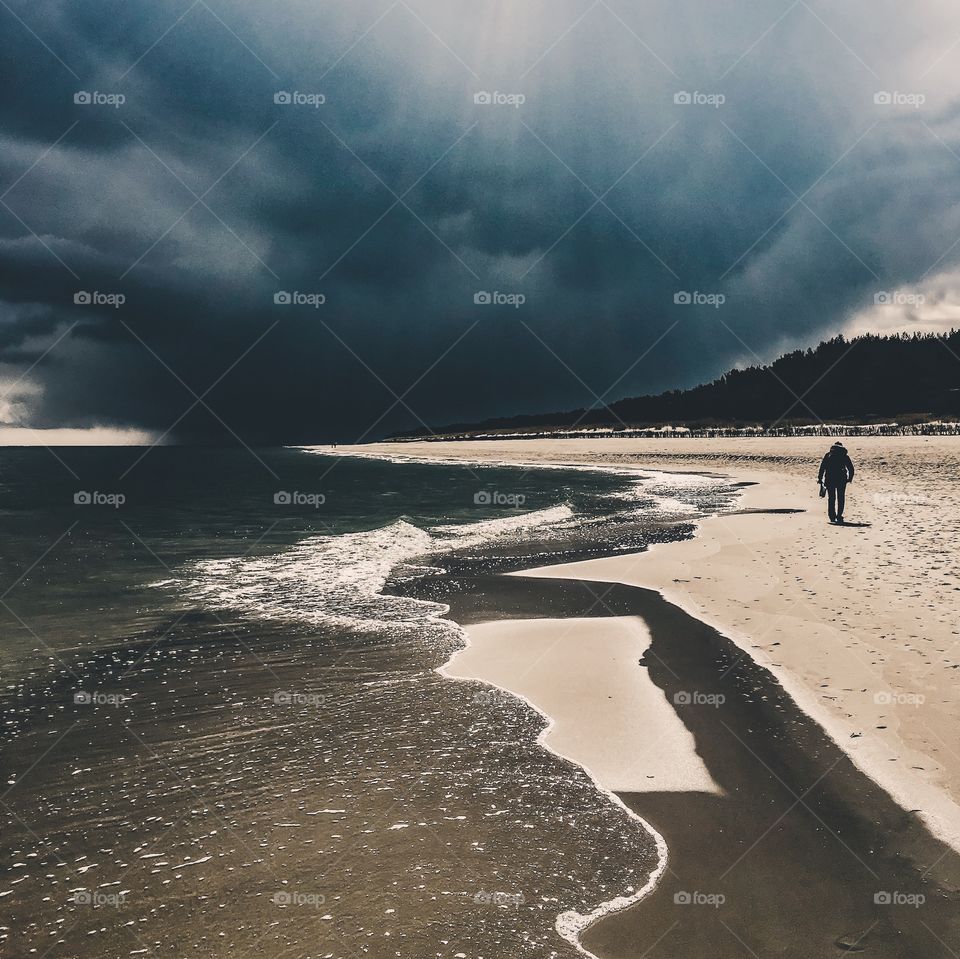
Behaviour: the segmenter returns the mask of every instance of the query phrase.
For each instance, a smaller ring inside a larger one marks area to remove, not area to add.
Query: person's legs
[[[832,485],[827,485],[828,501],[828,515],[831,522],[836,521],[836,498],[837,488]]]
[[[840,483],[837,487],[837,519],[842,521],[843,517],[845,502],[845,489],[846,483]]]

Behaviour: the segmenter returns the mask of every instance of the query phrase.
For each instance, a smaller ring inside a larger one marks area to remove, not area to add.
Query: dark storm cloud
[[[0,39],[11,94],[2,101],[0,241],[0,373],[12,381],[42,356],[21,387],[29,426],[130,425],[164,431],[187,437],[235,432],[251,442],[346,439],[405,426],[575,405],[698,382],[731,365],[837,331],[880,290],[927,281],[947,285],[960,257],[960,137],[952,55],[938,38],[960,30],[960,17],[944,5],[852,4],[840,13],[823,4],[732,4],[596,5],[561,3],[350,3],[324,7],[288,0],[277,4],[49,3],[15,5]],[[677,291],[723,292],[721,309],[673,303]],[[480,290],[523,293],[523,307],[474,305]],[[480,90],[524,94],[523,106],[474,104]],[[273,304],[277,291],[324,294],[323,306]],[[274,103],[279,90],[325,94],[323,106]],[[122,106],[73,103],[76,91],[124,95]],[[874,103],[880,91],[925,95],[923,106]],[[123,305],[73,303],[77,292],[123,295]],[[680,91],[726,97],[723,105],[673,102]],[[76,323],[45,357],[42,351]]]

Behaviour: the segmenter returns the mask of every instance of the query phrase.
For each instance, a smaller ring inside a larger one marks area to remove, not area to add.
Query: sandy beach
[[[657,546],[646,552],[524,573],[620,583],[651,588],[733,640],[758,663],[768,668],[802,708],[825,728],[856,764],[908,810],[916,810],[934,833],[960,850],[960,753],[953,736],[960,720],[960,697],[956,696],[959,576],[949,561],[960,525],[960,494],[954,481],[960,467],[960,444],[950,438],[852,438],[846,442],[859,472],[849,490],[846,527],[829,526],[815,483],[819,460],[831,441],[822,439],[554,440],[381,444],[359,448],[365,454],[471,461],[651,468],[722,473],[746,485],[737,515],[720,515],[700,523],[694,540]]]
[[[445,577],[438,596],[450,604],[450,616],[465,626],[471,641],[442,672],[469,682],[498,683],[538,708],[544,721],[539,740],[545,751],[568,756],[576,765],[593,762],[602,770],[608,739],[618,744],[619,771],[643,766],[652,777],[637,776],[638,790],[611,792],[602,777],[591,771],[596,787],[634,814],[657,841],[661,859],[653,883],[638,889],[648,873],[641,870],[620,897],[600,902],[589,915],[575,914],[574,937],[559,915],[556,929],[585,953],[602,959],[635,957],[653,944],[664,957],[711,952],[724,956],[775,955],[790,957],[865,951],[889,959],[921,955],[947,959],[958,936],[956,912],[958,857],[852,762],[849,756],[800,708],[770,673],[718,632],[649,588],[542,575],[453,575]],[[673,768],[702,763],[711,777],[707,790],[658,766],[659,741],[671,742]],[[636,663],[616,657],[627,623],[642,622],[646,647]],[[631,717],[659,718],[647,695],[653,690],[674,714],[669,723],[651,726],[630,722]],[[574,652],[569,638],[574,632],[591,653]],[[675,723],[681,723],[688,736],[675,736]],[[642,682],[621,674],[644,675]]]
[[[949,751],[933,752],[953,729],[950,681],[952,570],[936,554],[952,543],[954,453],[948,441],[850,443],[858,471],[844,529],[827,525],[812,480],[821,445],[621,444],[384,445],[332,458],[293,450],[271,454],[294,490],[325,489],[327,508],[291,516],[279,540],[247,551],[283,511],[259,474],[202,538],[179,511],[157,511],[153,477],[130,496],[149,508],[93,516],[36,579],[18,588],[16,612],[62,640],[56,670],[21,635],[5,707],[1,946],[12,954],[161,954],[349,956],[596,956],[774,955],[794,959],[864,950],[883,959],[950,959],[960,941],[960,858],[947,842],[955,809]],[[495,463],[515,458],[575,468],[471,467],[383,461],[411,453]],[[73,572],[80,563],[111,588],[79,604]],[[197,452],[170,471],[196,496]],[[131,529],[164,558],[143,569]],[[222,476],[237,460],[212,452],[207,467]],[[43,460],[21,482],[42,489]],[[523,494],[526,510],[499,504]]]
[[[320,3],[79,3],[0,0],[6,74],[0,236],[0,959],[842,959],[960,959],[960,3],[706,2],[343,0]]]
[[[497,464],[627,469],[722,476],[742,490],[736,507],[698,522],[694,537],[604,558],[517,570],[511,578],[588,589],[581,615],[603,609],[606,618],[552,623],[554,600],[542,601],[540,619],[516,621],[506,612],[466,623],[471,645],[448,665],[449,674],[493,683],[531,702],[550,719],[543,744],[583,766],[613,771],[604,785],[665,839],[671,861],[653,893],[627,909],[615,910],[583,931],[580,946],[595,956],[633,956],[637,942],[670,936],[673,955],[728,937],[749,954],[806,955],[801,944],[887,956],[951,954],[959,932],[952,918],[960,881],[960,752],[953,744],[960,708],[955,691],[958,578],[949,561],[960,525],[960,498],[954,481],[960,462],[960,444],[949,438],[855,438],[845,442],[857,467],[842,527],[829,524],[816,482],[818,463],[832,440],[798,439],[469,441],[390,444],[359,448],[359,455]],[[663,764],[628,717],[651,704],[650,690],[624,683],[615,649],[623,640],[623,615],[633,612],[654,640],[639,662],[695,742],[671,733],[673,718],[655,726],[671,744],[672,763]],[[723,916],[676,912],[695,889],[713,903],[735,904]],[[927,908],[886,912],[887,886]],[[639,772],[628,791],[615,786],[625,767]],[[798,886],[807,889],[808,906],[791,907]],[[617,606],[612,590],[630,588]]]

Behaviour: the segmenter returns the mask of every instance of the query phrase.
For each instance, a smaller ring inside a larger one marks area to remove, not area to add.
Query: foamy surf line
[[[582,955],[595,959],[600,959],[583,945],[582,937],[586,930],[605,917],[629,908],[647,897],[656,887],[668,864],[669,853],[665,839],[654,826],[630,808],[612,791],[604,787],[588,766],[574,761],[553,748],[547,741],[556,720],[524,695],[490,681],[450,675],[448,669],[461,652],[472,645],[468,630],[459,626],[463,641],[461,647],[455,650],[446,662],[434,671],[450,681],[478,684],[497,690],[522,702],[546,721],[536,740],[536,744],[545,751],[582,769],[599,793],[607,798],[610,803],[622,809],[629,818],[639,823],[655,842],[658,862],[644,885],[633,893],[621,895],[600,904],[588,913],[580,913],[575,910],[568,910],[558,915],[555,922],[555,930]]]
[[[276,553],[201,560],[188,565],[176,579],[157,582],[154,586],[180,585],[194,598],[216,607],[231,608],[260,619],[292,620],[316,626],[326,625],[372,630],[429,624],[440,629],[448,607],[431,601],[385,594],[383,590],[393,570],[457,551],[472,548],[571,521],[575,516],[570,506],[563,504],[543,509],[469,523],[417,527],[403,518],[373,530],[349,533],[313,535]]]
[[[655,500],[660,510],[681,515],[699,515],[700,511],[695,506],[657,490],[666,487],[677,493],[677,488],[708,485],[724,486],[730,482],[730,476],[719,472],[689,471],[669,471],[641,465],[627,465],[571,463],[559,461],[533,462],[522,459],[487,459],[464,456],[436,456],[360,450],[352,447],[344,450],[327,447],[297,446],[292,448],[318,456],[343,457],[392,463],[400,465],[427,465],[469,468],[510,468],[534,472],[539,470],[601,474],[628,477],[636,481],[642,494]]]
[[[612,465],[553,462],[531,462],[520,459],[488,459],[463,456],[449,457],[406,454],[380,451],[365,451],[354,448],[346,449],[304,446],[290,447],[319,456],[344,457],[411,465],[422,464],[470,468],[517,468],[530,471],[543,470],[558,470],[576,472],[587,472],[639,477],[655,474],[674,475],[640,466],[616,466]]]

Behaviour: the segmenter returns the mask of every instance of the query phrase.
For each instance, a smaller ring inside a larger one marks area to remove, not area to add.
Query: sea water
[[[536,745],[543,718],[507,694],[445,679],[435,671],[463,641],[445,606],[400,589],[458,562],[491,571],[646,548],[649,543],[689,535],[696,517],[729,506],[734,493],[719,480],[707,476],[405,463],[315,455],[307,450],[151,449],[4,450],[0,455],[0,661],[4,739],[0,762],[0,936],[14,954],[126,955],[475,956],[566,955],[573,948],[557,931],[557,916],[589,912],[642,888],[661,862],[654,837],[579,770]]]

